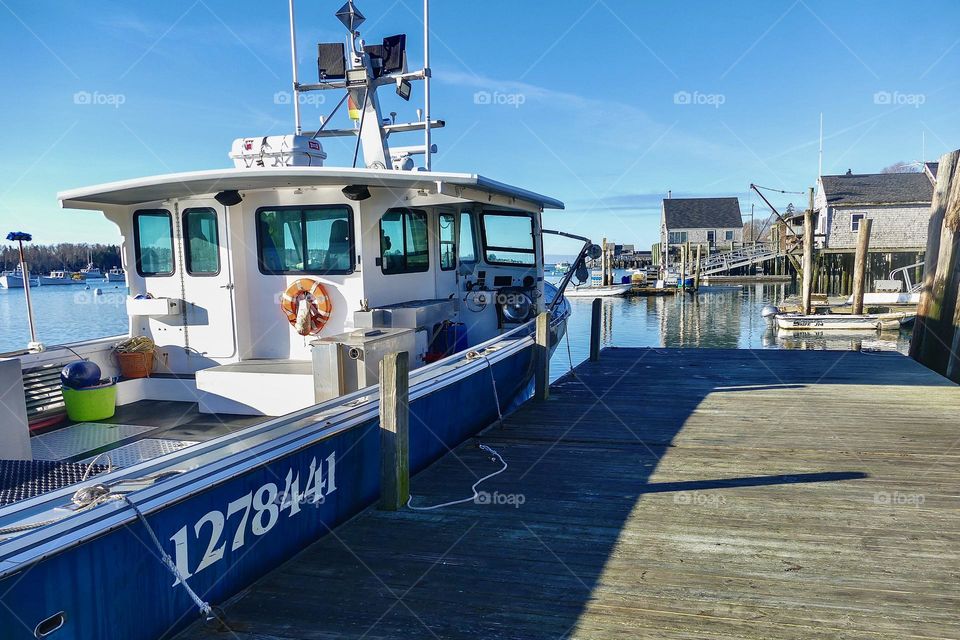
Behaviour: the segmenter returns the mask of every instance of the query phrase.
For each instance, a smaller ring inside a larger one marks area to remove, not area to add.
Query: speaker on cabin
[[[364,45],[364,51],[370,56],[375,78],[386,74],[402,72],[406,71],[406,54],[405,50],[406,38],[405,34],[400,34],[384,38],[383,43],[378,45]]]
[[[345,78],[346,65],[345,56],[345,48],[343,43],[318,43],[318,71],[320,80],[332,80]]]

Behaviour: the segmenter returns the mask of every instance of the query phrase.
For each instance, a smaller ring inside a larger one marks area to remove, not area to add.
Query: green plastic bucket
[[[111,384],[83,389],[74,389],[64,386],[62,390],[65,405],[69,419],[75,422],[91,422],[106,419],[114,416],[115,411],[117,390],[115,384]]]

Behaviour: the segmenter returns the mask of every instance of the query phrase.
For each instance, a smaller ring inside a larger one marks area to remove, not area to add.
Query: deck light
[[[407,80],[398,78],[396,91],[397,95],[406,101],[410,100],[412,89],[411,83]]]
[[[350,185],[343,188],[342,192],[346,198],[352,201],[362,201],[371,197],[369,189],[366,185]]]
[[[226,207],[233,206],[241,203],[243,199],[239,192],[236,190],[227,190],[216,194],[215,198],[217,202]]]

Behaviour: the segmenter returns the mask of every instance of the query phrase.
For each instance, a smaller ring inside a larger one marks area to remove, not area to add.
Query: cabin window
[[[526,266],[535,265],[535,248],[533,230],[533,219],[528,215],[521,214],[491,213],[484,213],[482,217],[482,225],[484,237],[484,246],[486,262],[493,264],[522,265]]]
[[[134,240],[136,268],[138,274],[145,277],[164,276],[170,276],[174,274],[173,233],[172,217],[169,211],[163,210],[139,210],[134,213]]]
[[[725,240],[728,241],[733,241],[734,239],[734,231],[730,230],[726,230],[728,231],[725,231]]]
[[[683,231],[679,232],[669,232],[668,244],[681,244],[687,241],[687,231]]]
[[[460,217],[459,242],[457,248],[459,252],[459,259],[461,263],[476,263],[478,252],[472,214],[468,211],[462,211]]]
[[[381,269],[384,274],[396,274],[422,272],[429,270],[429,247],[427,227],[427,216],[424,211],[404,209],[391,209],[381,218],[380,225],[381,253]]]
[[[438,217],[438,230],[440,254],[440,264],[441,270],[451,270],[456,268],[456,254],[455,215],[447,213],[441,213]]]
[[[347,274],[353,271],[355,255],[353,235],[352,210],[345,206],[263,207],[256,211],[259,268],[263,274],[311,274],[326,275]]]
[[[215,210],[211,208],[195,208],[185,210],[183,217],[183,230],[186,259],[186,269],[189,274],[196,276],[213,276],[219,274],[220,270],[219,239],[217,215]]]
[[[865,214],[860,213],[856,213],[851,215],[851,232],[858,232],[859,230],[861,221],[865,218]]]

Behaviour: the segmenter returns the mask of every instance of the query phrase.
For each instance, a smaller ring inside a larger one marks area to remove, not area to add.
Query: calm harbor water
[[[125,306],[127,290],[123,283],[109,283],[105,281],[92,281],[87,285],[40,286],[31,288],[32,305],[39,340],[49,346],[81,340],[124,334],[129,330]],[[23,289],[0,289],[0,353],[24,349],[29,341],[29,332],[24,293]],[[102,293],[96,294],[98,287]]]
[[[909,334],[905,332],[779,332],[760,316],[764,304],[777,303],[793,293],[789,284],[751,284],[740,287],[705,288],[697,295],[679,295],[660,297],[604,298],[602,341],[604,346],[806,349],[874,349],[908,351]],[[38,287],[32,290],[39,339],[48,345],[121,334],[128,330],[125,307],[126,289],[121,283],[90,283],[88,290],[83,285]],[[568,326],[569,356],[566,341],[557,348],[551,373],[557,377],[569,368],[570,358],[576,364],[588,358],[591,298],[571,298],[573,312]],[[0,289],[0,353],[24,348],[29,339],[23,291]]]

